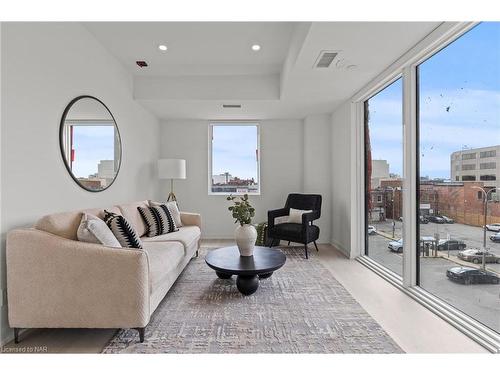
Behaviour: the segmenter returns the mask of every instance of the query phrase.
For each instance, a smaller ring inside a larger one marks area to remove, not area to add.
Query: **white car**
[[[486,227],[487,230],[492,231],[499,232],[500,230],[500,223],[495,223],[491,224],[487,224]]]
[[[391,251],[395,252],[399,252],[398,253],[403,251],[403,239],[398,239],[400,240],[389,242],[388,247]]]
[[[369,236],[370,235],[376,234],[376,228],[373,226],[369,225],[367,231]]]

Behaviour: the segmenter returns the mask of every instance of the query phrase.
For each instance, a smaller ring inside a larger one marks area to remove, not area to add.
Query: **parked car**
[[[443,215],[439,216],[445,220],[445,223],[449,224],[453,224],[454,222],[454,220],[446,216]]]
[[[500,278],[495,274],[491,272],[478,269],[470,267],[453,267],[447,270],[446,274],[449,280],[465,284],[465,285],[474,284],[499,284]]]
[[[489,237],[491,241],[496,242],[500,242],[500,232],[497,233]]]
[[[483,255],[483,251],[476,249],[468,249],[458,253],[458,258],[466,261],[471,262],[478,264],[482,263]],[[500,263],[500,257],[492,253],[488,252],[484,252],[485,260],[486,263]]]
[[[426,217],[422,216],[419,217],[419,222],[422,224],[428,224],[429,222],[429,221]]]
[[[389,242],[388,247],[391,251],[399,253],[403,251],[403,239],[399,239],[399,240]]]
[[[487,230],[492,231],[499,232],[500,230],[500,223],[495,223],[491,224],[487,224],[486,227]]]
[[[377,234],[376,233],[376,228],[373,226],[369,225],[367,231],[369,235]]]
[[[444,224],[445,222],[445,221],[442,217],[438,216],[428,216],[428,220],[431,222],[440,224]]]
[[[465,243],[462,241],[449,239],[451,240],[439,240],[439,242],[437,248],[439,250],[463,250],[467,247]]]

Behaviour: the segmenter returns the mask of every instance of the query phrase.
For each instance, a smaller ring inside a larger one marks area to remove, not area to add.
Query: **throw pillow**
[[[147,236],[152,237],[177,231],[176,225],[171,213],[166,205],[159,205],[161,206],[143,207],[137,207],[140,213],[146,224],[147,230]]]
[[[135,230],[126,219],[122,216],[105,210],[104,220],[107,225],[111,230],[118,241],[122,247],[142,249],[142,243],[139,236]]]
[[[177,228],[181,228],[183,224],[182,224],[180,212],[176,201],[162,203],[160,202],[155,202],[150,200],[149,203],[150,206],[158,206],[165,205],[168,209],[171,214]]]
[[[302,222],[302,216],[303,214],[312,212],[312,210],[297,210],[299,209],[290,208],[289,215],[289,223],[297,223],[301,224]]]
[[[122,248],[122,247],[112,232],[108,227],[105,222],[96,216],[87,213],[83,213],[80,224],[77,231],[77,240],[84,242],[101,244],[105,246]]]

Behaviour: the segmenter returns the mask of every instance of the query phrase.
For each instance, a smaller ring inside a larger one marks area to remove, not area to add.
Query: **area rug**
[[[304,259],[303,248],[293,247],[280,248],[287,256],[286,264],[269,278],[260,281],[260,286],[256,293],[250,296],[240,295],[235,284],[235,276],[226,280],[218,279],[213,271],[204,263],[204,252],[190,262],[153,315],[147,328],[144,343],[138,342],[138,333],[134,330],[119,330],[104,349],[102,353],[401,353],[402,350],[321,263],[312,250],[309,260]]]

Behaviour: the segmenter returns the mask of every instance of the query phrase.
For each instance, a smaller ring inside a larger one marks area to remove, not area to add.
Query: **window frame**
[[[209,196],[227,196],[231,195],[236,196],[242,196],[246,194],[253,196],[260,196],[262,191],[261,170],[261,161],[262,159],[260,137],[260,121],[256,120],[211,120],[208,124],[208,169],[207,188]],[[214,126],[256,126],[257,130],[257,153],[258,157],[257,164],[258,192],[241,193],[237,192],[212,192],[212,179],[213,173],[212,169],[213,165],[212,162],[213,130]]]
[[[385,279],[468,336],[492,352],[500,353],[500,335],[494,331],[419,286],[419,268],[418,250],[419,216],[418,212],[419,200],[417,192],[419,188],[419,172],[418,83],[418,66],[449,45],[480,23],[478,22],[444,22],[353,96],[349,102],[351,109],[351,200],[351,258],[355,258],[361,263]],[[366,203],[365,199],[366,177],[364,141],[364,102],[400,77],[403,77],[403,232],[404,243],[403,254],[403,275],[400,277],[380,264],[365,255],[366,233]]]

